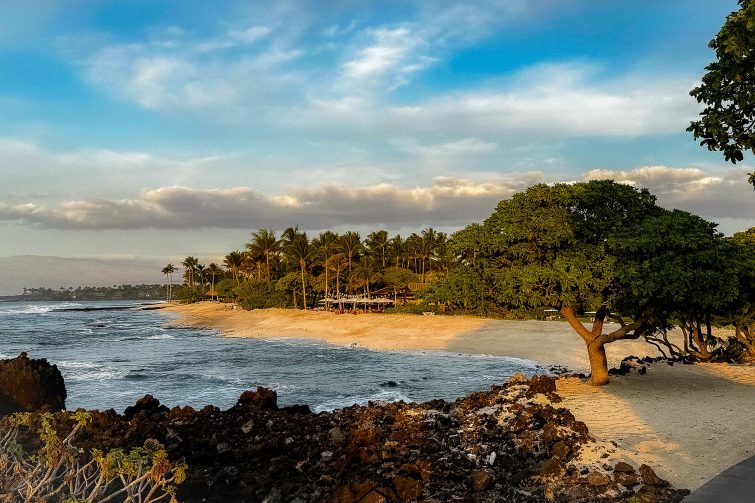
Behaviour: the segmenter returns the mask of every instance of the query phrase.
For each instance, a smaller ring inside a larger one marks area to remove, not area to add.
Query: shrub
[[[77,434],[91,419],[91,413],[79,411],[68,416],[75,423],[70,432],[62,439],[53,425],[53,415],[49,413],[37,414],[24,413],[5,418],[0,429],[0,501],[47,501],[78,502],[135,501],[155,503],[159,501],[175,501],[175,487],[185,480],[186,464],[174,464],[170,462],[164,449],[156,440],[148,439],[143,447],[125,451],[117,449],[105,453],[94,449],[87,458],[74,443]],[[24,447],[29,444],[38,446],[27,454]],[[26,438],[30,432],[36,432],[36,438],[30,439]]]
[[[288,303],[288,297],[285,292],[276,290],[274,281],[245,281],[232,290],[237,299],[237,303],[244,309],[261,309],[275,307],[287,307]]]

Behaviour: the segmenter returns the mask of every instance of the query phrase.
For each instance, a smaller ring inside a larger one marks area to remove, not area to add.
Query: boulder
[[[63,378],[57,366],[49,364],[46,359],[29,359],[26,353],[22,352],[17,358],[0,361],[0,415],[21,411],[57,411],[65,409],[65,400],[67,395]]]

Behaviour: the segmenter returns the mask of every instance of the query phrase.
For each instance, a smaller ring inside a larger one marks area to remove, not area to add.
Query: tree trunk
[[[325,305],[325,310],[329,312],[329,299],[328,295],[329,291],[328,276],[328,268],[326,265],[325,270],[325,287],[324,291]],[[327,263],[327,258],[326,261]]]
[[[587,383],[594,386],[602,386],[608,384],[609,378],[605,345],[596,339],[587,344],[588,355],[591,369],[591,376]]]
[[[302,296],[303,298],[303,308],[305,311],[307,307],[306,300],[306,292],[305,271],[305,266],[303,262],[303,261],[300,262],[301,270],[301,276],[303,292]]]

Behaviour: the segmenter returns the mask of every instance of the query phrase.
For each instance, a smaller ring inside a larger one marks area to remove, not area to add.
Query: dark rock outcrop
[[[56,365],[51,365],[44,359],[29,359],[24,351],[16,358],[0,361],[0,414],[13,412],[28,411],[57,411],[65,409],[66,391],[63,378]]]
[[[77,443],[86,453],[93,449],[133,448],[152,438],[164,445],[171,459],[188,462],[187,480],[177,489],[179,502],[210,502],[408,502],[412,501],[541,503],[546,501],[567,502],[620,502],[635,496],[641,501],[676,503],[685,495],[658,478],[649,467],[636,468],[600,455],[600,463],[584,463],[580,452],[610,452],[610,445],[590,438],[586,426],[558,404],[554,380],[542,377],[530,380],[519,375],[509,383],[450,402],[436,400],[420,404],[376,403],[314,414],[306,407],[278,407],[275,392],[262,388],[242,394],[236,405],[225,412],[209,405],[198,411],[190,407],[167,409],[152,397],[144,397],[123,416],[111,411],[92,413],[92,422],[81,431]],[[64,431],[72,425],[68,413],[56,413],[57,428]]]

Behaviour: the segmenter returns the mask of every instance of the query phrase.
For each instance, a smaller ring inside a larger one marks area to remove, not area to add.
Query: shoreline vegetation
[[[755,440],[745,433],[755,429],[755,420],[750,409],[755,400],[755,366],[747,364],[670,364],[659,361],[633,365],[637,368],[625,375],[613,375],[609,387],[593,387],[577,377],[557,378],[557,393],[564,399],[561,404],[587,425],[592,436],[600,441],[617,443],[617,459],[637,464],[648,464],[675,486],[693,490],[728,467],[755,454]],[[574,371],[584,371],[589,368],[583,345],[565,321],[527,321],[490,319],[459,316],[425,316],[390,314],[347,314],[274,308],[246,311],[218,303],[203,303],[166,306],[164,310],[178,316],[175,324],[217,329],[221,335],[230,337],[315,339],[342,345],[354,344],[378,350],[435,350],[516,357],[535,360],[546,366],[562,366]],[[607,347],[609,365],[617,367],[626,356],[655,357],[659,355],[653,346],[638,340],[621,340]]]

